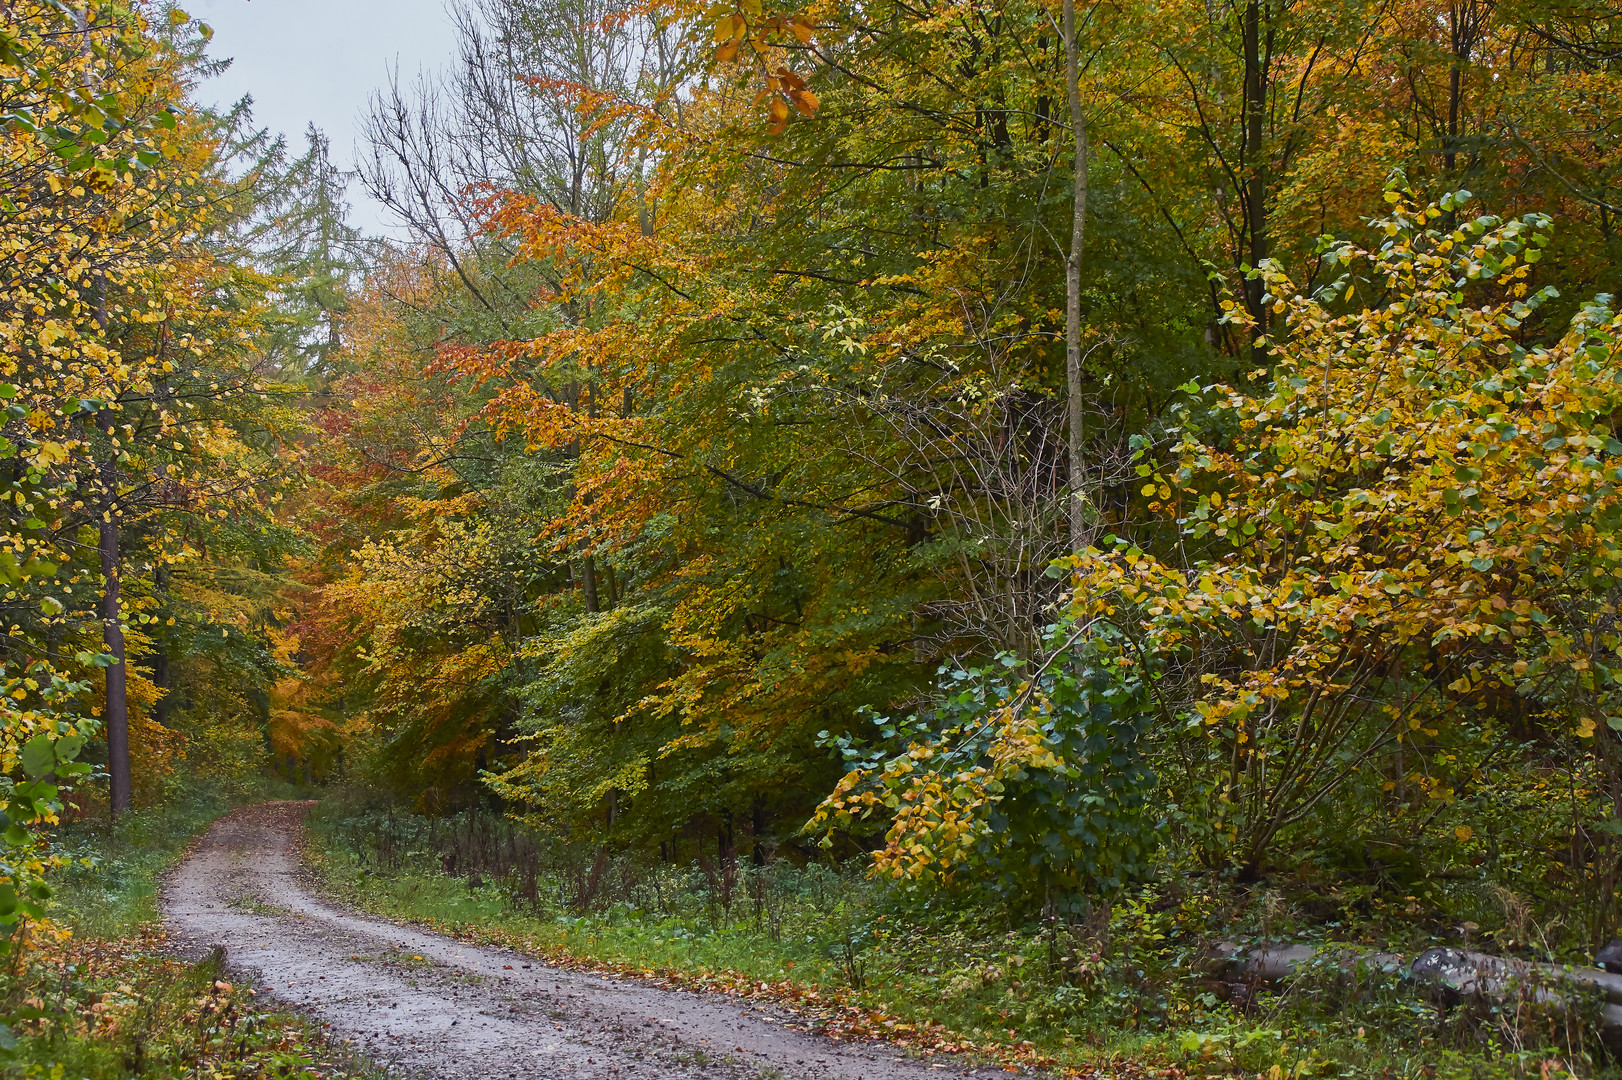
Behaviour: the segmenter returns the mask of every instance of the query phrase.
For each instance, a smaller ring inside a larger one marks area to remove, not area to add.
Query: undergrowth
[[[775,860],[760,866],[715,859],[678,867],[541,841],[497,817],[476,815],[431,819],[339,801],[326,801],[310,819],[312,858],[333,893],[363,909],[560,961],[644,973],[800,1008],[836,1036],[895,1038],[909,1046],[1068,1069],[1140,1069],[1210,1076],[1440,1078],[1446,1080],[1621,1075],[1580,1009],[1446,1007],[1400,977],[1367,972],[1349,980],[1338,971],[1304,975],[1276,993],[1215,978],[1209,960],[1214,939],[1277,939],[1280,904],[1219,881],[1187,877],[1136,893],[1086,919],[1017,921],[992,905],[909,900],[853,868]],[[1324,927],[1284,926],[1298,938],[1324,937]]]
[[[306,1080],[371,1076],[368,1066],[339,1045],[326,1040],[303,1019],[260,1002],[251,984],[228,976],[219,950],[193,963],[173,954],[158,922],[157,899],[162,876],[212,820],[240,799],[240,794],[204,788],[162,806],[129,813],[112,825],[99,816],[66,824],[54,840],[75,862],[53,875],[52,925],[29,928],[28,948],[14,951],[0,975],[0,1012],[8,1023],[0,1032],[0,1075],[38,1080],[114,1080],[201,1077]],[[267,789],[256,793],[275,797],[291,792]]]

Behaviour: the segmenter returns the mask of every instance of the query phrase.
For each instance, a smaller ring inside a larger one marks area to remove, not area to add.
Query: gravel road
[[[395,1075],[441,1078],[595,1078],[860,1080],[960,1076],[1007,1076],[1001,1070],[905,1059],[882,1044],[840,1042],[785,1027],[785,1014],[712,995],[662,989],[637,981],[558,970],[522,954],[475,946],[357,914],[316,899],[301,884],[295,842],[309,803],[268,803],[237,810],[218,821],[171,877],[163,894],[163,911],[175,939],[192,955],[222,945],[232,969],[256,973],[258,989],[317,1018]]]

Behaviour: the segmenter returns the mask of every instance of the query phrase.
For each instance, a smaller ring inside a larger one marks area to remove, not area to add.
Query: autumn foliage
[[[1358,867],[1368,844],[1533,893],[1564,890],[1592,938],[1617,928],[1622,712],[1615,701],[1618,495],[1614,16],[1572,6],[1397,3],[791,5],[473,0],[458,10],[460,59],[440,78],[379,91],[359,177],[410,238],[368,244],[344,221],[344,177],[317,131],[297,158],[232,113],[188,101],[209,34],[184,14],[141,4],[69,9],[41,1],[0,15],[0,262],[0,490],[6,703],[0,762],[18,785],[16,905],[50,862],[37,837],[62,810],[58,779],[106,772],[111,811],[213,775],[365,781],[427,814],[493,803],[556,843],[671,860],[867,857],[898,895],[992,896],[1010,912],[1072,913],[1172,872],[1253,880]],[[75,793],[79,813],[100,812],[99,780]]]
[[[366,180],[416,237],[375,259],[351,301],[302,518],[323,545],[299,598],[300,714],[424,810],[446,810],[490,796],[553,836],[655,852],[871,851],[886,876],[927,889],[991,889],[1012,905],[1057,905],[1122,889],[1171,860],[1244,878],[1352,857],[1332,824],[1352,807],[1368,837],[1451,860],[1529,835],[1483,815],[1508,758],[1522,762],[1511,788],[1554,828],[1539,768],[1570,775],[1565,883],[1591,900],[1594,932],[1615,920],[1614,761],[1615,412],[1610,218],[1601,193],[1614,162],[1609,16],[1523,5],[1157,5],[1079,10],[1079,128],[1070,113],[1058,6],[689,6],[483,7],[464,30],[462,68],[418,100],[397,86],[377,100]],[[1065,370],[1065,263],[1080,257],[1080,372]],[[481,24],[533,49],[493,51]],[[1085,247],[1061,247],[1077,217],[1084,196]]]

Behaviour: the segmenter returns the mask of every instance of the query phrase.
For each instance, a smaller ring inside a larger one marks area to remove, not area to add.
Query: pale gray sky
[[[329,135],[334,161],[347,169],[355,160],[360,119],[372,92],[385,83],[389,69],[397,62],[403,78],[413,78],[420,69],[436,69],[451,59],[454,41],[443,0],[183,0],[183,8],[215,29],[211,55],[234,60],[225,74],[204,84],[199,95],[206,102],[225,105],[251,93],[256,120],[262,125],[286,134],[293,152],[302,150],[304,127],[312,121]],[[354,224],[367,233],[391,232],[381,207],[368,201],[357,184],[350,189]]]

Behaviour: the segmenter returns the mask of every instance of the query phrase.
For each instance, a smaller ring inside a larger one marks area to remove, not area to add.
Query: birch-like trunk
[[[1068,415],[1068,516],[1072,551],[1078,551],[1085,546],[1087,538],[1084,441],[1086,433],[1082,381],[1081,316],[1080,310],[1081,264],[1084,248],[1089,155],[1087,122],[1081,103],[1075,0],[1063,0],[1062,32],[1065,55],[1065,73],[1074,150],[1073,171],[1073,208],[1070,244],[1066,262],[1066,363]]]

